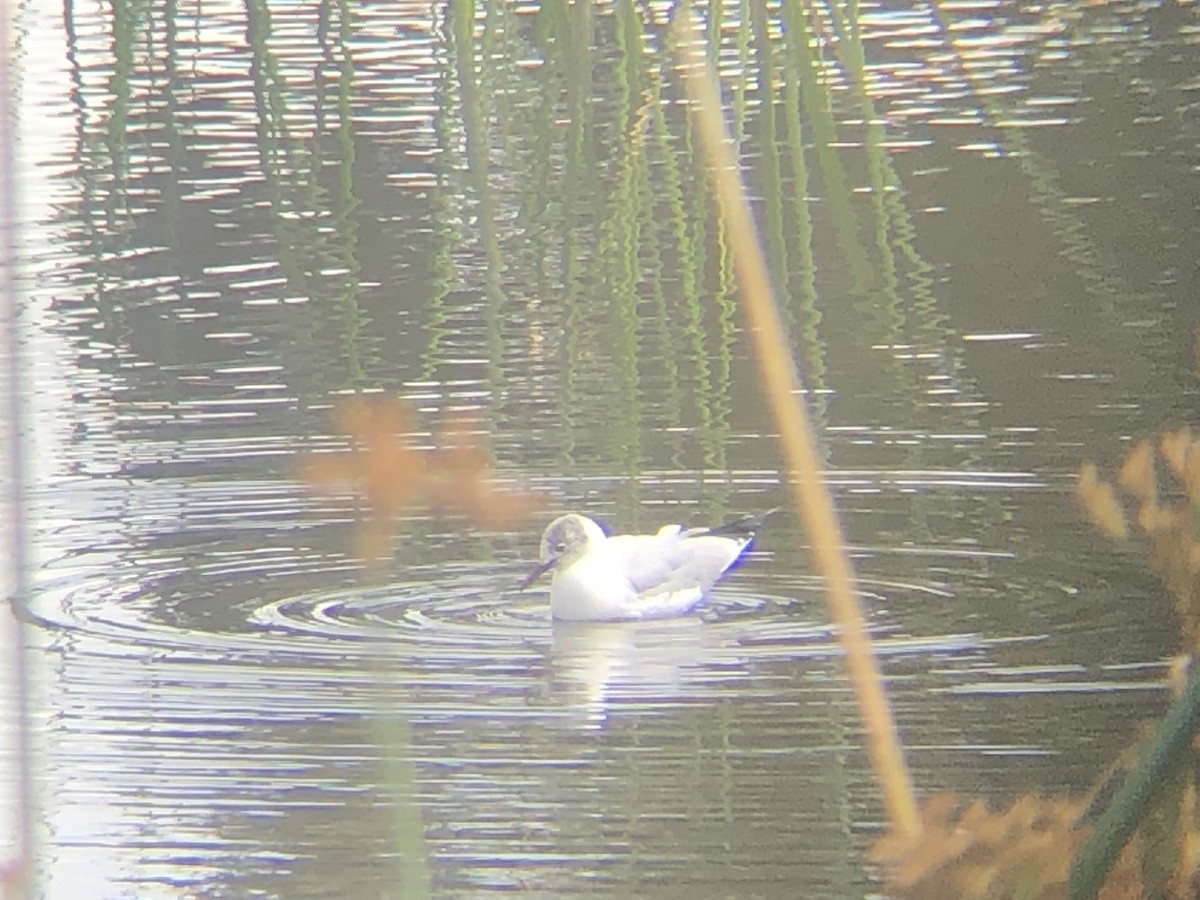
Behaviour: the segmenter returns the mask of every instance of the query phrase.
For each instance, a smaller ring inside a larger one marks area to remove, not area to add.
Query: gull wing
[[[750,541],[749,536],[727,537],[709,534],[707,529],[684,530],[680,525],[664,526],[656,535],[636,536],[628,535],[611,538],[605,543],[612,556],[610,562],[617,570],[623,572],[637,598],[640,615],[647,617],[680,613],[696,605],[717,580],[737,559]]]

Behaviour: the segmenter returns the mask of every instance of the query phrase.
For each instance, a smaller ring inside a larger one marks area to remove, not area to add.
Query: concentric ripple
[[[551,622],[546,589],[515,590],[521,567],[495,561],[418,567],[406,571],[407,578],[380,585],[352,585],[305,592],[259,602],[243,600],[247,585],[228,579],[225,585],[210,582],[204,594],[175,599],[167,576],[124,585],[107,572],[83,579],[71,576],[62,590],[43,589],[33,618],[57,633],[82,633],[101,640],[102,655],[181,654],[220,658],[261,658],[283,663],[299,655],[305,660],[326,657],[346,661],[377,656],[423,660],[481,658],[489,660],[546,649],[565,624]],[[811,657],[837,654],[835,630],[827,623],[820,577],[738,572],[714,590],[697,616],[707,634],[702,644],[727,663],[730,653],[740,658]],[[881,653],[951,651],[978,648],[981,642],[971,633],[919,639],[890,637],[887,622],[875,625]],[[864,580],[859,586],[867,609],[910,593],[946,597],[937,588],[906,583]],[[263,592],[273,586],[270,580],[260,581]],[[648,630],[651,623],[626,623]]]

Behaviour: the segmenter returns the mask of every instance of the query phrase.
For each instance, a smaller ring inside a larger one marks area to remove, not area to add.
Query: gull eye
[[[558,542],[552,548],[555,553],[561,553],[565,552],[566,548],[566,542]]]

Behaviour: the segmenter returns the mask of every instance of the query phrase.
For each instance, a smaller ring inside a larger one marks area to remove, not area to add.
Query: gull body
[[[550,593],[552,617],[559,620],[602,621],[657,618],[681,615],[695,608],[723,573],[735,563],[753,539],[753,528],[763,517],[716,529],[687,529],[680,525],[665,525],[654,534],[608,536],[594,520],[574,512],[553,520],[542,535],[539,563],[522,584],[524,588],[546,571],[553,571]]]

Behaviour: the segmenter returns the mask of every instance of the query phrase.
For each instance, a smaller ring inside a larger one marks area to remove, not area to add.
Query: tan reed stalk
[[[829,492],[825,485],[808,415],[772,292],[768,271],[721,113],[717,77],[708,65],[698,28],[688,3],[682,3],[675,14],[674,31],[694,120],[707,158],[720,210],[727,224],[741,298],[760,370],[783,448],[794,504],[810,536],[815,563],[827,582],[827,601],[845,653],[848,676],[857,698],[869,745],[870,756],[879,779],[892,828],[901,835],[916,836],[922,829],[909,773],[854,588],[853,576]]]

